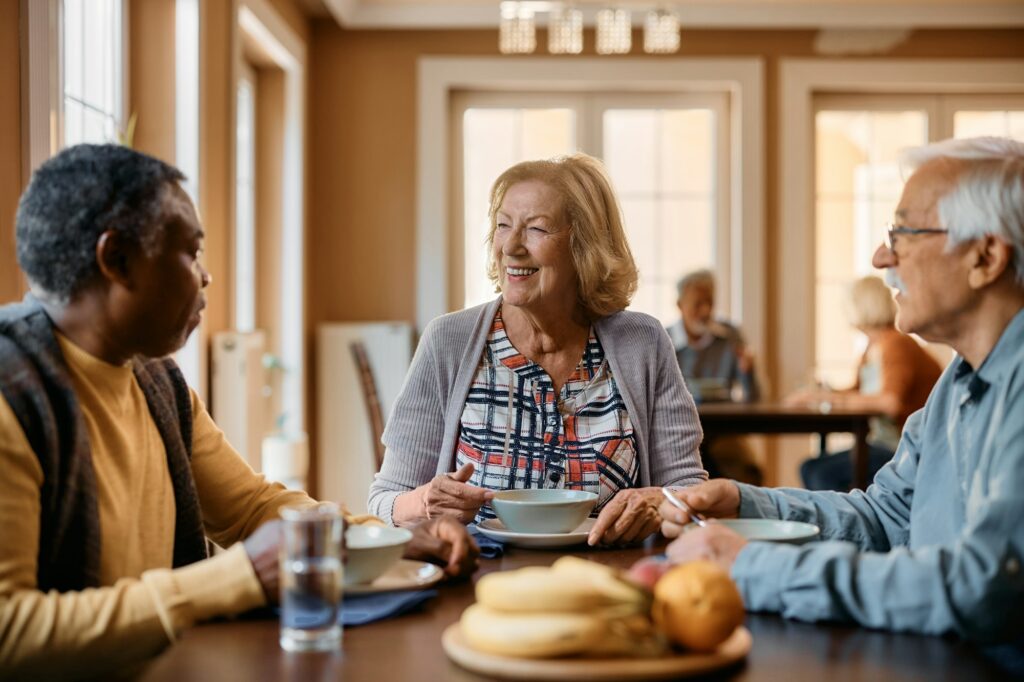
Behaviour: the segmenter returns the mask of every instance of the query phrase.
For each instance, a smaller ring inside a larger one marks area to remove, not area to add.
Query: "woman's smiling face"
[[[528,180],[516,183],[509,187],[496,214],[496,225],[493,238],[493,255],[504,303],[528,310],[553,309],[576,306],[578,281],[570,250],[570,227],[566,219],[563,202],[557,191],[549,185],[539,180]]]

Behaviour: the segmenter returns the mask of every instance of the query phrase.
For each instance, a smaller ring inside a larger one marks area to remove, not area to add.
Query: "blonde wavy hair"
[[[579,303],[590,319],[597,319],[627,308],[638,286],[638,272],[624,231],[621,210],[602,162],[586,154],[576,154],[546,160],[536,160],[519,163],[504,171],[493,184],[490,194],[489,216],[490,226],[487,241],[489,255],[487,275],[500,293],[498,265],[494,257],[493,242],[497,224],[497,214],[510,187],[521,182],[534,180],[542,182],[557,191],[561,198],[566,221],[570,228],[570,251],[577,278]]]
[[[889,288],[882,279],[876,276],[865,276],[852,283],[848,289],[847,308],[847,315],[852,325],[861,329],[885,328],[894,326],[897,312],[897,307]]]

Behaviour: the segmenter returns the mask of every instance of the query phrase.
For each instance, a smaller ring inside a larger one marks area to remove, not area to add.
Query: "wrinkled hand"
[[[280,520],[272,520],[262,525],[244,541],[243,546],[252,564],[263,591],[268,604],[276,604],[279,600],[279,550],[281,542],[282,525]]]
[[[706,527],[693,529],[681,535],[668,546],[666,552],[670,564],[677,564],[700,559],[710,560],[726,570],[730,570],[738,554],[747,543],[746,539],[731,529],[711,521]]]
[[[740,500],[739,489],[733,481],[726,479],[714,479],[703,483],[676,491],[674,494],[696,512],[712,518],[734,518],[739,514]],[[662,520],[661,531],[668,538],[678,537],[690,520],[686,513],[664,500],[658,510]]]
[[[737,348],[737,366],[740,372],[744,374],[748,374],[753,370],[754,364],[754,357],[751,351],[745,346]]]
[[[482,505],[493,498],[494,492],[487,489],[466,484],[474,472],[473,463],[467,463],[454,473],[437,475],[431,482],[420,488],[423,506],[423,516],[428,520],[440,516],[454,516],[464,524],[472,521]]]
[[[444,566],[446,574],[453,577],[471,575],[478,567],[479,548],[463,524],[451,516],[441,516],[423,522],[412,528],[413,538],[405,549],[404,558],[434,563]]]
[[[625,489],[618,491],[612,499],[605,504],[588,536],[588,544],[592,546],[603,544],[607,545],[624,544],[640,541],[656,531],[661,523],[658,507],[661,496],[660,489],[656,487]]]

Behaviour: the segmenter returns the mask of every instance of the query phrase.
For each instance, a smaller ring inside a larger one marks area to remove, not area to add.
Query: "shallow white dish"
[[[777,542],[791,544],[801,544],[817,539],[820,534],[818,526],[809,523],[768,519],[716,519],[714,522],[727,527],[751,541],[758,541]],[[688,524],[686,529],[691,530],[697,527],[693,524]]]
[[[369,584],[344,585],[343,590],[343,595],[358,594],[366,594],[384,592],[422,589],[439,581],[443,576],[443,570],[438,566],[424,562],[402,559]]]
[[[585,543],[589,533],[596,521],[596,518],[587,518],[573,531],[566,533],[521,533],[508,530],[499,519],[489,519],[481,522],[476,526],[482,534],[495,540],[522,547],[537,548],[544,548],[563,547]]]

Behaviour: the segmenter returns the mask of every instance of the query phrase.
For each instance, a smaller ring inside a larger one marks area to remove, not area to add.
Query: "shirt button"
[[[557,422],[557,417],[553,416],[548,416],[547,423],[550,426],[554,426]]]
[[[1011,575],[1015,575],[1019,572],[1020,568],[1020,563],[1018,559],[1014,557],[1012,557],[1006,561],[1005,565],[1005,569],[1007,573]]]
[[[549,475],[549,479],[552,483],[556,484],[560,481],[561,477],[560,473],[554,472]]]

